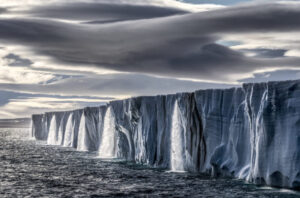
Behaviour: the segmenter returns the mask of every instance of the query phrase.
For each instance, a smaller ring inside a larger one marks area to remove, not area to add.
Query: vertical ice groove
[[[57,145],[62,145],[63,143],[64,128],[63,120],[64,120],[62,117],[60,124],[60,126],[58,132],[57,141]]]
[[[86,118],[84,114],[84,112],[83,112],[80,120],[79,131],[78,135],[78,139],[77,150],[82,151],[87,151],[88,149],[86,143]]]
[[[264,126],[262,118],[262,115],[265,104],[266,101],[267,103],[267,96],[268,90],[266,89],[263,94],[262,98],[261,98],[259,110],[256,116],[255,125],[255,131],[253,131],[255,134],[256,139],[255,142],[255,149],[256,153],[254,166],[253,168],[253,172],[254,176],[259,176],[259,160],[260,142],[262,141],[262,137],[265,133],[264,132]]]
[[[99,152],[99,156],[102,158],[115,158],[116,156],[116,137],[115,120],[113,112],[111,107],[108,107],[108,108],[105,114],[104,121],[103,132],[100,145]]]
[[[57,138],[57,133],[56,135],[57,129],[56,117],[57,116],[53,115],[52,119],[51,119],[49,131],[47,140],[47,144],[50,145],[56,145],[57,143],[56,144]]]
[[[146,153],[145,142],[143,134],[143,123],[142,119],[139,119],[137,127],[137,130],[135,134],[134,135],[134,139],[136,143],[136,147],[135,160],[138,162],[142,163],[146,161],[148,159],[144,159],[146,158]]]
[[[266,133],[264,131],[263,114],[264,108],[268,99],[268,88],[263,88],[265,89],[263,93],[259,102],[259,107],[257,112],[256,113],[254,109],[255,103],[253,95],[254,89],[254,85],[251,85],[251,87],[250,94],[249,92],[246,96],[246,108],[245,110],[247,114],[248,120],[249,118],[250,132],[249,130],[251,141],[251,151],[250,170],[248,175],[247,180],[250,181],[258,177],[261,177],[259,169],[259,163],[260,157],[259,155],[261,150],[260,145],[262,140],[262,136]]]
[[[132,139],[131,141],[130,133],[127,129],[122,126],[119,126],[119,128],[120,132],[124,133],[126,136],[129,146],[129,156],[130,160],[132,158],[133,148]]]
[[[172,118],[171,138],[171,170],[174,171],[184,171],[184,146],[182,142],[183,140],[183,128],[181,120],[181,113],[177,101],[175,101],[173,113]]]
[[[65,132],[64,144],[62,145],[65,147],[73,147],[73,138],[74,132],[72,120],[73,120],[73,114],[70,114],[67,121]]]
[[[253,92],[253,85],[251,85],[251,87],[250,94],[248,89],[246,90],[245,101],[245,111],[249,122],[250,138],[251,151],[250,156],[250,168],[252,168],[252,164],[254,163],[255,155],[255,150],[253,148],[255,144],[255,136],[253,132],[254,128],[252,120],[253,120],[253,115],[251,107]],[[250,180],[251,178],[251,171],[249,171],[247,178],[247,180]]]

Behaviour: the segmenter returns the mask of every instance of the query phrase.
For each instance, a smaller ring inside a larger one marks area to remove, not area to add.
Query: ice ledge
[[[49,112],[44,114],[32,116],[32,135],[39,140],[47,140],[51,130],[52,141],[56,144],[71,146],[80,150],[98,151],[103,143],[108,150],[109,145],[113,146],[115,155],[126,159],[159,167],[167,168],[178,167],[186,171],[210,172],[215,175],[228,175],[238,178],[242,178],[255,183],[296,189],[300,189],[300,80],[292,81],[244,84],[241,88],[200,90],[192,93],[180,93],[171,95],[159,96],[137,97],[124,100],[113,101],[104,106],[83,109],[65,112]],[[103,137],[111,127],[115,128],[116,137],[112,138]],[[111,109],[110,118],[106,117],[106,109]],[[103,142],[102,140],[112,141],[111,143]],[[104,123],[109,123],[108,128]],[[174,144],[182,147],[178,148]]]

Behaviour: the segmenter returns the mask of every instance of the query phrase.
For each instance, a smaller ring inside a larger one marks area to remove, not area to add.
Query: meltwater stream
[[[0,129],[0,197],[106,197],[139,197],[143,196],[156,197],[262,197],[299,197],[300,195],[293,191],[276,189],[272,188],[258,187],[252,184],[247,184],[240,180],[235,180],[227,178],[214,179],[207,175],[200,174],[176,173],[135,164],[116,159],[112,161],[100,159],[97,152],[93,153],[87,152],[79,152],[73,149],[55,146],[47,146],[45,142],[37,142],[28,138],[29,134],[28,130],[24,129]]]

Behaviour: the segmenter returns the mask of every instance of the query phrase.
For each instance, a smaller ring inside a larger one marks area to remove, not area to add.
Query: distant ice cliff
[[[208,90],[202,90],[191,93],[182,93],[173,95],[146,97],[139,97],[110,102],[109,105],[65,112],[53,112],[32,116],[32,136],[39,140],[45,140],[49,144],[76,148],[81,151],[98,151],[101,157],[117,157],[157,167],[167,168],[173,171],[207,172],[216,175],[227,175],[244,179],[257,184],[265,184],[273,186],[300,189],[300,80],[298,81],[273,82],[254,84],[245,84],[240,88]]]

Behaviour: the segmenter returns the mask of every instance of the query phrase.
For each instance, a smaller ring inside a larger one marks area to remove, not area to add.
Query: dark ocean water
[[[58,147],[48,146],[43,142],[38,142],[28,139],[28,130],[22,129],[0,129],[0,197],[111,197],[300,197],[300,193],[288,190],[278,189],[266,187],[258,187],[254,185],[245,183],[244,181],[227,178],[222,178],[214,179],[207,175],[199,174],[199,175],[184,173],[172,173],[165,170],[154,169],[149,167],[126,162],[119,160],[103,160],[98,158],[96,153],[78,152],[72,149]]]

